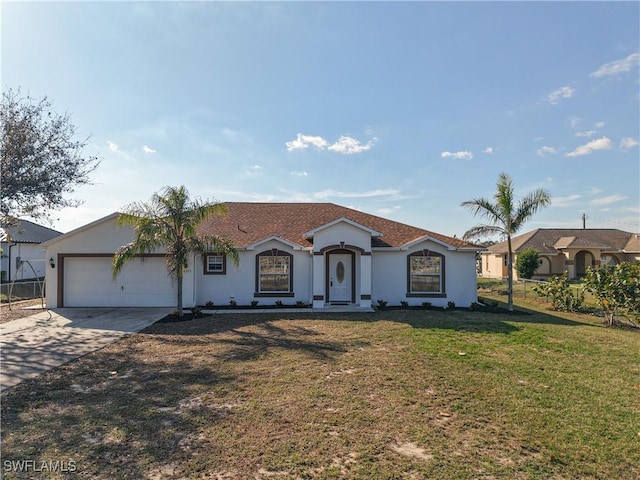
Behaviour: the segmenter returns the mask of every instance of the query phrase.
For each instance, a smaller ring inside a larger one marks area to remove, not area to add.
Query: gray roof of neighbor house
[[[62,235],[62,232],[57,231],[37,224],[27,220],[15,219],[10,223],[4,224],[0,226],[0,241],[5,242],[38,244],[56,237]]]
[[[537,229],[512,238],[512,248],[516,253],[528,248],[533,248],[543,255],[554,255],[567,248],[594,248],[609,252],[640,252],[640,242],[638,235],[616,229]],[[507,252],[507,241],[488,247],[487,254],[502,254]]]
[[[228,238],[237,247],[246,247],[257,243],[271,236],[276,236],[303,247],[310,247],[313,243],[312,239],[305,236],[309,231],[343,218],[361,225],[382,235],[372,237],[372,247],[400,247],[427,236],[455,248],[466,249],[481,249],[483,248],[457,238],[447,236],[338,205],[331,203],[265,203],[243,202],[225,202],[228,211],[226,217],[213,217],[201,225],[201,233],[215,234]]]

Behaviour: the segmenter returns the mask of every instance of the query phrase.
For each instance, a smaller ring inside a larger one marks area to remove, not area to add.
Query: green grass
[[[431,310],[390,310],[372,314],[332,314],[295,316],[229,314],[180,323],[160,324],[6,392],[2,399],[3,459],[74,460],[80,478],[119,478],[398,479],[402,478],[475,479],[632,479],[640,477],[640,335],[635,331],[605,328],[596,317],[549,313],[533,303],[514,314]],[[8,471],[3,478],[21,478]],[[49,474],[45,478],[66,478]]]

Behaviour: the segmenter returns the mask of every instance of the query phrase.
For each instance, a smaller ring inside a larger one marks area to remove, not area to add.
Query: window
[[[226,259],[225,255],[216,253],[215,252],[211,252],[204,255],[204,274],[226,274]]]
[[[407,296],[444,296],[445,291],[444,284],[444,265],[445,257],[437,253],[425,251],[419,251],[408,256],[408,265]]]
[[[274,249],[257,254],[256,261],[257,265],[256,272],[256,296],[293,296],[292,270],[293,256],[285,252]]]

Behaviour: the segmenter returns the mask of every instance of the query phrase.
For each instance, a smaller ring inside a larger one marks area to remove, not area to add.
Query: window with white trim
[[[213,252],[211,252],[204,255],[204,274],[226,274],[226,259],[225,255]]]

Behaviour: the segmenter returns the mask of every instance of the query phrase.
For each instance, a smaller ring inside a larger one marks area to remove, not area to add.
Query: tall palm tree
[[[183,293],[183,278],[190,256],[197,252],[214,251],[228,256],[237,266],[239,257],[237,251],[231,242],[217,235],[199,235],[196,228],[211,216],[226,215],[226,205],[216,202],[191,199],[184,185],[177,188],[167,186],[159,193],[155,193],[147,203],[137,202],[128,205],[116,220],[120,226],[133,226],[135,234],[134,241],[119,248],[115,253],[112,270],[114,277],[118,275],[126,263],[138,255],[151,253],[161,248],[165,249],[166,264],[169,274],[177,279],[177,312],[182,317]]]
[[[508,310],[513,311],[513,255],[511,239],[513,235],[519,231],[523,224],[533,216],[539,208],[549,205],[551,201],[549,193],[543,189],[538,189],[521,198],[516,206],[513,182],[510,176],[505,173],[501,173],[498,178],[496,195],[494,195],[495,203],[485,198],[479,198],[468,201],[462,202],[462,206],[472,210],[475,216],[479,216],[487,219],[490,224],[482,224],[473,227],[464,234],[463,239],[479,238],[497,234],[506,236],[508,249],[507,265],[508,269]]]

